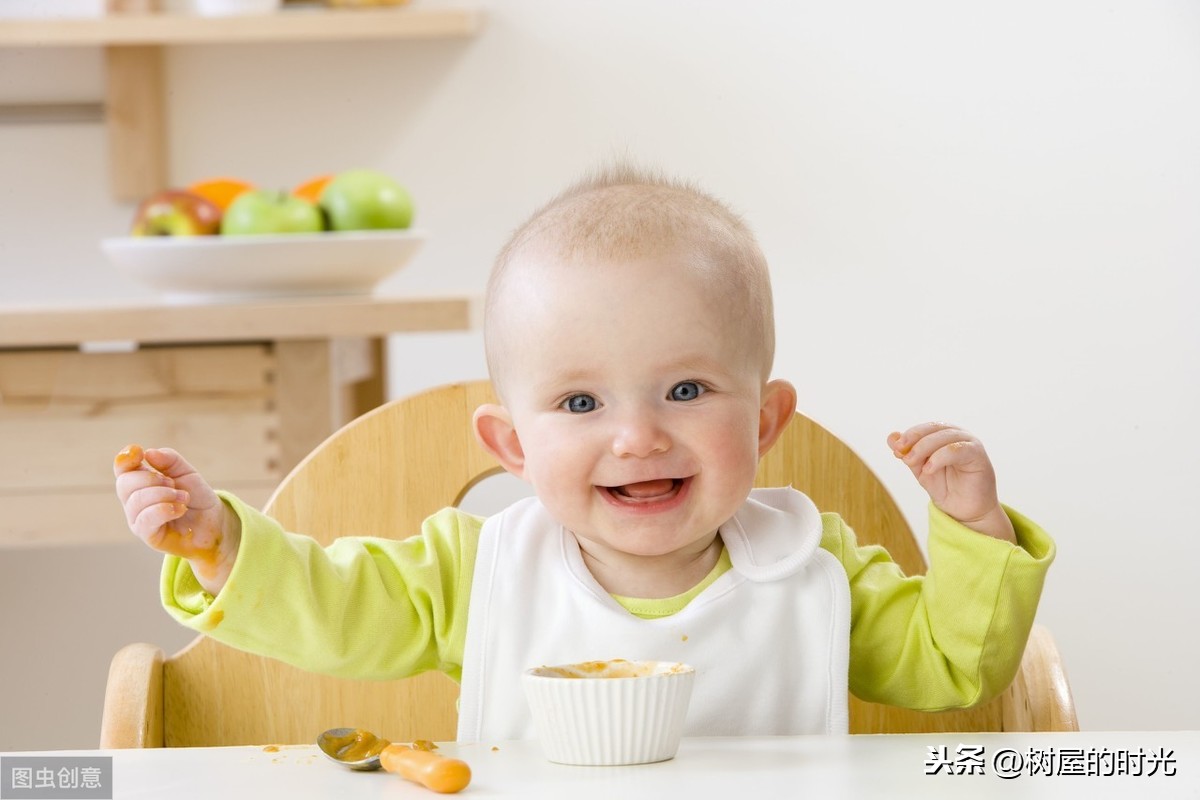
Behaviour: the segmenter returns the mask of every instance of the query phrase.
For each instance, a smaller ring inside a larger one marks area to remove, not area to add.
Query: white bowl
[[[107,0],[0,0],[0,18],[37,19],[91,17],[105,16],[107,8]]]
[[[553,762],[573,765],[606,766],[657,762],[673,758],[679,747],[695,675],[693,667],[676,662],[614,660],[532,668],[522,676],[534,723],[546,757]]]
[[[197,12],[207,16],[224,16],[273,13],[280,9],[283,0],[194,0]]]
[[[383,279],[404,267],[426,239],[423,230],[389,230],[305,233],[247,236],[168,236],[107,238],[100,243],[103,251],[122,275],[165,294],[167,300],[191,301],[209,299],[218,300],[322,294],[369,294]]]

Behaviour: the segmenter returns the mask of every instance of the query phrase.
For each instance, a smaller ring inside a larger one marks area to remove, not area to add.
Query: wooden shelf
[[[230,17],[210,17],[167,13],[114,15],[98,18],[46,20],[0,20],[0,46],[102,46],[216,44],[247,42],[305,42],[374,39],[468,37],[478,33],[482,23],[482,13],[477,9],[404,7],[378,10],[346,9],[288,9],[273,14]]]
[[[69,305],[0,305],[0,349],[90,347],[117,342],[146,345],[206,342],[286,340],[327,337],[382,336],[389,333],[468,330],[478,325],[478,298],[463,296],[397,297],[370,295],[282,298],[220,304],[172,304],[154,301],[102,304],[80,302]]]
[[[46,20],[0,20],[0,47],[58,47],[99,46],[105,48],[106,72],[105,122],[107,127],[111,186],[115,199],[132,203],[168,186],[162,47],[195,44],[297,43],[428,38],[457,38],[474,36],[482,28],[483,12],[476,8],[424,8],[407,6],[381,10],[314,8],[286,9],[273,14],[231,17],[209,17],[168,13],[112,15],[98,18]]]

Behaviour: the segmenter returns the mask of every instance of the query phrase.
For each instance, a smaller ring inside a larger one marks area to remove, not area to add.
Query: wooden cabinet
[[[472,8],[406,6],[379,10],[310,8],[287,9],[267,16],[207,17],[173,14],[120,14],[88,19],[32,20],[0,20],[0,47],[99,46],[105,48],[106,74],[105,120],[107,128],[112,192],[117,200],[133,202],[167,186],[167,142],[165,137],[163,47],[179,45],[470,37],[476,34],[482,25],[482,11]]]
[[[130,305],[106,307],[0,307],[0,548],[127,541],[129,535],[114,494],[111,459],[127,443],[173,447],[183,452],[214,485],[230,489],[258,507],[265,503],[274,486],[313,448],[344,423],[385,401],[384,344],[387,334],[410,331],[463,330],[473,326],[475,302],[465,297],[408,299],[333,297],[207,306]]]
[[[278,357],[269,343],[150,348],[124,353],[90,353],[62,350],[0,352],[0,544],[37,545],[70,541],[92,543],[119,538],[121,517],[112,486],[110,456],[130,442],[171,445],[202,466],[213,482],[259,505],[283,475],[280,453],[280,408],[273,388],[278,378]]]

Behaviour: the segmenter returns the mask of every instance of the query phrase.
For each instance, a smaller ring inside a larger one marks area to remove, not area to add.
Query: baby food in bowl
[[[611,660],[536,667],[525,671],[523,682],[538,737],[548,760],[561,764],[603,766],[647,763],[667,760],[675,756],[682,734],[695,675],[694,668],[678,662]]]

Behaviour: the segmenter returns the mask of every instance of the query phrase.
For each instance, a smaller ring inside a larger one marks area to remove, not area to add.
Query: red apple
[[[219,233],[222,213],[219,207],[205,197],[187,190],[169,189],[147,198],[136,211],[131,230],[131,236],[189,236],[212,235]]]

